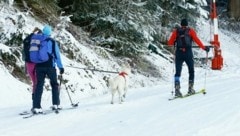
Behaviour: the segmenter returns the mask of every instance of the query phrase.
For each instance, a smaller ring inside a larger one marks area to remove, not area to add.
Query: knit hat
[[[44,35],[50,36],[52,32],[52,30],[51,26],[47,25],[45,25],[42,31]]]
[[[181,26],[188,26],[188,22],[187,19],[182,19],[181,22]]]

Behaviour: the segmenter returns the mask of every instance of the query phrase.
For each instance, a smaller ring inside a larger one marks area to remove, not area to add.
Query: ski
[[[47,113],[48,112],[45,112],[41,113],[37,113],[39,114],[33,113],[28,114],[25,116],[23,116],[23,119],[31,118],[31,117],[39,115],[46,115]]]
[[[30,116],[31,118],[32,114],[34,114],[32,111],[24,111],[19,113],[19,115],[24,117],[24,116]],[[51,111],[51,110],[46,110],[43,114],[45,114]],[[42,114],[42,113],[41,114]]]
[[[26,114],[24,115],[23,116],[20,112],[20,115],[22,115],[23,119],[27,119],[35,116],[42,115],[47,115],[51,113],[59,114],[61,110],[62,111],[63,110],[76,109],[76,107],[69,107],[71,108],[57,109],[51,109],[43,111],[43,113],[35,114],[31,112],[26,111]],[[25,111],[23,112],[21,113],[25,113]]]
[[[21,115],[27,115],[32,113],[29,111],[24,111],[18,114]]]
[[[181,98],[184,98],[198,94],[204,94],[205,96],[206,92],[205,89],[202,89],[198,91],[193,94],[186,94],[181,97],[175,97],[167,99],[169,100],[169,101]]]
[[[26,116],[23,116],[23,119],[26,119],[31,117],[35,115],[36,114],[32,114],[32,113]]]

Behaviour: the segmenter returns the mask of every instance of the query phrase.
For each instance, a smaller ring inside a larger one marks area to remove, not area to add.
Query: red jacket
[[[196,31],[195,33],[194,29],[190,28],[189,33],[189,34],[194,42],[201,48],[202,48],[204,51],[205,47],[198,37],[197,36]],[[177,36],[177,29],[175,29],[172,33],[169,40],[168,39],[168,44],[169,46],[173,46],[176,40]]]

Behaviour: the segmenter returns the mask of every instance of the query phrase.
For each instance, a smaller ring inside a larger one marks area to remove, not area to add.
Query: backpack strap
[[[55,49],[55,40],[53,40],[53,39],[49,37],[49,38],[46,39],[47,42],[50,41],[52,42],[52,53],[53,53],[55,58],[57,59],[57,57]]]

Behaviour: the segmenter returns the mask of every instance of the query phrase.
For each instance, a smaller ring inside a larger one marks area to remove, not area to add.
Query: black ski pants
[[[52,90],[52,104],[54,105],[58,105],[60,104],[59,91],[59,85],[57,81],[57,77],[56,68],[52,67],[40,67],[36,66],[37,83],[36,90],[35,89],[33,104],[33,108],[41,108],[41,99],[43,91],[44,81],[45,83],[45,77],[47,76],[50,80],[50,82]]]
[[[177,49],[176,51],[175,58],[176,56],[175,61],[175,67],[176,71],[175,76],[175,82],[180,82],[179,80],[181,76],[182,66],[184,62],[187,64],[189,75],[189,82],[194,83],[194,63],[192,50],[190,49],[184,51]]]

